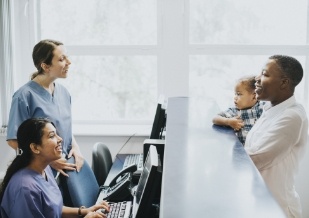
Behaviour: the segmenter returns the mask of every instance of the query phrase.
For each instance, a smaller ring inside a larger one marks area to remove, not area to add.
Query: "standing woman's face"
[[[48,68],[50,70],[48,71],[50,76],[56,79],[57,78],[66,78],[68,73],[69,67],[69,66],[71,63],[66,54],[66,53],[65,49],[63,45],[59,45],[61,46],[57,46],[53,52],[54,56],[52,60],[51,66],[50,64]]]
[[[256,96],[258,100],[271,101],[272,104],[276,105],[278,100],[280,100],[281,89],[282,81],[282,74],[278,66],[275,61],[276,60],[269,60],[259,76],[256,77],[256,84],[255,82],[256,87],[255,92],[256,92]]]
[[[39,150],[40,158],[44,159],[48,163],[58,159],[61,158],[62,154],[62,147],[61,142],[62,144],[62,139],[61,137],[57,135],[55,127],[50,123],[47,123],[43,130],[44,133],[42,137],[42,144],[36,148]]]

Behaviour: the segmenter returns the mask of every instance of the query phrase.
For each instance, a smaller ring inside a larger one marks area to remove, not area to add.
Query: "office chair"
[[[61,182],[61,186],[63,195],[64,205],[74,207],[86,206],[87,207],[93,206],[96,202],[99,191],[99,186],[97,182],[94,173],[89,165],[85,160],[83,166],[79,172],[73,171],[66,171],[69,177],[60,176]],[[67,160],[68,163],[75,163],[74,157]]]
[[[112,161],[112,157],[109,149],[106,145],[100,142],[96,142],[93,147],[92,154],[92,169],[96,178],[97,182],[98,182],[99,186],[102,186],[104,183],[107,177],[111,167],[113,163]]]

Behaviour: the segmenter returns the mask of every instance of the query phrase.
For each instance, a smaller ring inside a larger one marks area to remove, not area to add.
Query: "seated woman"
[[[1,218],[32,217],[39,218],[82,217],[90,218],[101,217],[106,217],[106,215],[100,212],[100,208],[103,208],[109,212],[109,205],[105,201],[100,204],[92,206],[88,208],[83,207],[75,208],[63,206],[63,202],[61,193],[53,176],[52,170],[49,165],[51,162],[61,158],[62,150],[62,138],[57,135],[56,130],[52,122],[44,118],[32,118],[23,122],[18,129],[17,136],[19,151],[16,157],[8,168],[0,189]]]

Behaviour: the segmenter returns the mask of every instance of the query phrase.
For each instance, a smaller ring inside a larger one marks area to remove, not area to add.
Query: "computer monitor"
[[[155,115],[151,132],[150,137],[150,139],[162,139],[164,128],[165,130],[166,120],[166,111],[164,107],[163,103],[158,103],[157,106]]]
[[[149,218],[153,217],[156,210],[153,206],[154,203],[158,203],[160,199],[161,186],[161,182],[162,174],[160,160],[155,146],[150,146],[144,166],[143,171],[139,180],[137,187],[136,192],[133,199],[133,213],[132,211],[133,218],[145,218],[145,217]]]
[[[161,162],[162,169],[163,169],[164,163],[164,156],[165,140],[163,139],[146,139],[144,140],[143,149],[143,163],[145,163],[147,155],[148,152],[151,145],[155,146],[159,155]]]

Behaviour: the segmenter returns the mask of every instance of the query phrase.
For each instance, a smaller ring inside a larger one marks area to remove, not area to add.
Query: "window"
[[[67,45],[109,45],[157,45],[157,13],[156,0],[149,0],[145,1],[141,0],[116,0],[112,1],[104,0],[69,0],[63,1],[46,0],[42,1],[37,1],[40,14],[39,32],[40,38],[54,38],[61,39]],[[56,15],[51,17],[50,13]]]
[[[250,45],[302,45],[306,44],[307,34],[307,8],[308,0],[303,0],[296,1],[290,0],[270,0],[252,1],[240,0],[236,1],[224,0],[219,1],[213,0],[203,1],[205,0],[190,0],[190,43],[195,44],[232,44],[239,45],[243,44]]]
[[[189,92],[191,96],[209,96],[215,98],[221,108],[224,109],[233,104],[234,85],[237,79],[244,75],[256,75],[260,73],[268,57],[274,54],[283,54],[292,55],[300,61],[304,69],[304,77],[302,81],[296,89],[296,98],[308,108],[308,75],[305,73],[308,65],[308,51],[304,51],[308,46],[308,34],[307,30],[308,22],[308,0],[295,1],[289,0],[272,0],[250,1],[243,0],[237,1],[231,1],[227,0],[221,1],[211,0],[207,1],[199,0],[190,0],[189,7],[189,39],[191,51],[189,55],[190,64],[189,77]]]
[[[193,96],[214,98],[221,109],[226,109],[231,106],[233,106],[234,91],[234,87],[237,79],[245,75],[259,75],[266,61],[271,54],[267,55],[190,55],[190,95]],[[306,99],[304,95],[306,91],[304,87],[304,81],[302,81],[296,89],[296,96],[298,101],[305,103]],[[305,66],[305,56],[293,56],[301,62],[302,66]]]
[[[156,0],[117,0],[113,1],[101,0],[68,0],[64,1],[46,0],[21,0],[15,3],[16,47],[20,50],[16,52],[17,65],[17,87],[24,83],[33,69],[31,58],[31,52],[34,45],[39,39],[52,38],[64,42],[72,62],[69,77],[59,81],[67,86],[72,96],[74,122],[116,122],[120,123],[141,122],[149,123],[152,121],[158,96],[162,94],[166,97],[179,96],[203,97],[208,96],[215,98],[222,110],[232,103],[234,81],[242,75],[258,74],[269,56],[276,54],[285,54],[294,56],[302,63],[304,70],[308,69],[309,58],[308,45],[308,0],[261,0],[257,1],[175,0],[168,1]],[[305,72],[303,80],[297,89],[296,98],[308,108],[308,90],[309,78]]]
[[[121,0],[111,1],[93,0],[89,1],[79,0],[58,1],[50,0],[37,1],[40,17],[38,25],[38,33],[39,39],[53,38],[62,41],[68,48],[68,53],[72,62],[69,78],[61,81],[69,90],[72,96],[72,108],[74,121],[114,121],[121,120],[125,122],[129,120],[151,120],[154,114],[157,97],[157,59],[155,55],[146,52],[141,55],[139,50],[157,45],[157,29],[156,0],[145,1],[141,0],[127,1]],[[55,16],[50,16],[51,11]]]
[[[156,61],[156,57],[152,56],[71,56],[72,65],[70,78],[60,81],[69,89],[72,96],[72,104],[73,116],[75,120],[84,121],[95,121],[99,119],[107,121],[120,120],[150,120],[155,109],[156,101],[157,78]]]

